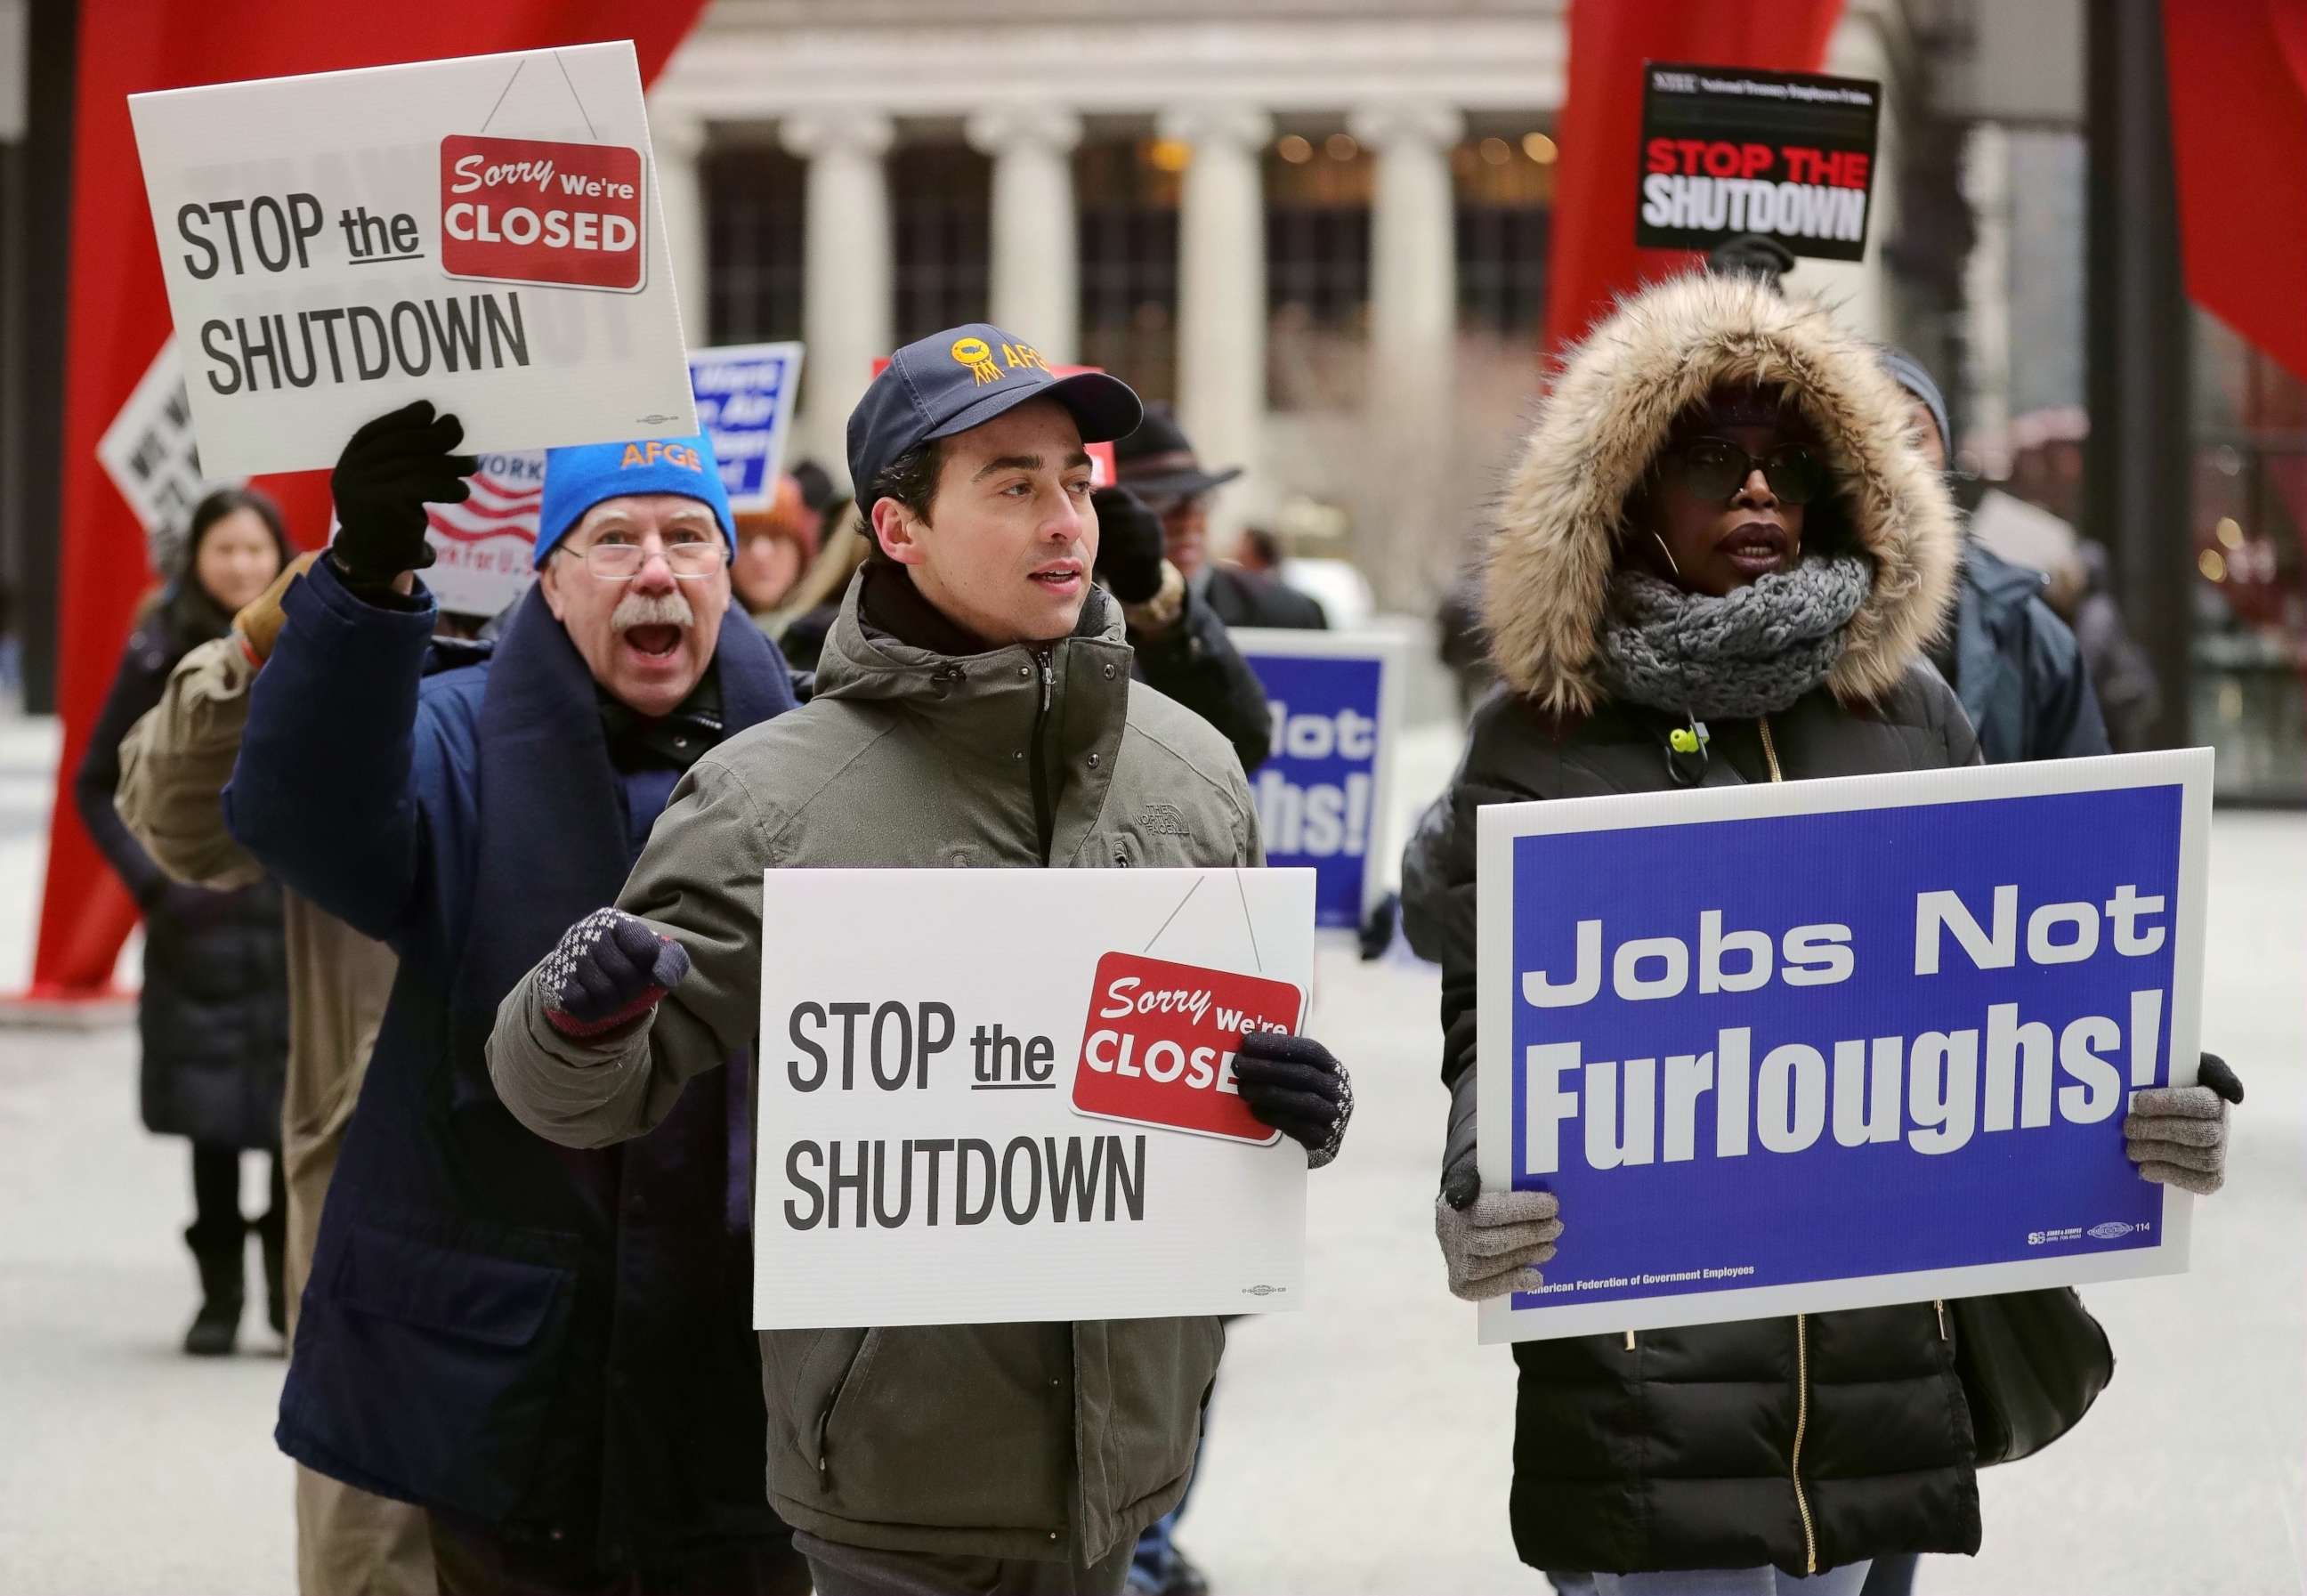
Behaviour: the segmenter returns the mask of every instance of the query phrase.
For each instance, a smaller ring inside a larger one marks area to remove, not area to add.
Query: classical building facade
[[[1419,604],[1454,564],[1535,390],[1566,37],[1560,0],[1177,0],[1158,8],[1111,0],[716,0],[652,92],[650,116],[691,342],[802,337],[809,346],[796,449],[838,468],[841,425],[879,354],[940,325],[989,315],[1058,356],[1106,365],[1177,408],[1205,459],[1249,468],[1219,508],[1223,521],[1274,517],[1308,498],[1344,509],[1351,552],[1394,602]],[[1903,21],[1897,6],[1855,3],[1834,40],[1829,68],[1891,82],[1883,164],[1895,159]],[[1832,291],[1863,326],[1888,331],[1899,311],[1878,252],[1860,267],[1805,267],[1798,280]],[[1895,228],[1896,184],[1881,184],[1874,237]]]

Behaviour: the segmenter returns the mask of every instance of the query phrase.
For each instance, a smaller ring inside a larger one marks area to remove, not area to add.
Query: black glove
[[[620,1027],[647,1013],[688,974],[691,961],[679,943],[656,932],[644,921],[613,908],[602,908],[573,925],[536,972],[548,1020],[565,1034],[585,1038]]]
[[[1132,605],[1154,599],[1162,590],[1164,536],[1160,519],[1130,490],[1119,486],[1096,489],[1092,502],[1099,519],[1100,540],[1094,570],[1118,600]]]
[[[2218,1056],[2205,1052],[2199,1057],[2198,1084],[2208,1087],[2230,1105],[2240,1106],[2244,1101],[2243,1087],[2234,1071]]]
[[[1361,923],[1358,934],[1359,953],[1361,962],[1372,962],[1383,957],[1392,946],[1400,916],[1400,894],[1389,891],[1379,899]]]
[[[420,399],[367,422],[355,433],[340,454],[330,481],[339,527],[330,554],[348,582],[356,586],[385,587],[403,573],[430,567],[435,558],[425,539],[427,502],[459,503],[470,495],[465,478],[478,469],[477,457],[453,452],[465,434],[454,414],[436,414],[431,402]]]
[[[1246,1033],[1234,1062],[1234,1074],[1243,1103],[1259,1121],[1280,1130],[1308,1149],[1309,1169],[1319,1169],[1335,1158],[1352,1112],[1353,1096],[1346,1069],[1325,1047],[1309,1038],[1266,1030]]]

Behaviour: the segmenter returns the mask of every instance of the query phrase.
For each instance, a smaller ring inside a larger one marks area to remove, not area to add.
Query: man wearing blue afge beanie
[[[727,1092],[688,1092],[650,1137],[618,1150],[554,1149],[519,1125],[490,1089],[483,1050],[498,1002],[578,916],[615,897],[676,783],[702,753],[795,706],[785,661],[750,623],[728,624],[732,519],[709,448],[700,437],[555,449],[547,457],[535,586],[516,607],[487,664],[425,675],[435,605],[416,574],[430,564],[425,503],[467,498],[461,425],[421,400],[364,425],[344,449],[332,482],[341,528],[330,553],[285,595],[286,624],[250,694],[248,725],[224,807],[233,833],[281,880],[398,953],[401,966],[324,1214],[280,1407],[279,1444],[310,1469],[425,1507],[443,1591],[664,1589],[804,1592],[810,1581],[767,1496],[761,1375],[750,1323],[748,1062],[733,1060]]]
[[[547,451],[535,562],[541,567],[567,534],[597,504],[613,498],[648,494],[670,494],[699,501],[709,510],[732,553],[734,548],[733,519],[708,437],[697,436],[554,448]]]

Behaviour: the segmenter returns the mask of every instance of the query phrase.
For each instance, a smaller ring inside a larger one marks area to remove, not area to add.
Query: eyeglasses
[[[1771,493],[1784,504],[1802,507],[1815,499],[1826,487],[1829,474],[1823,461],[1802,444],[1783,444],[1762,458],[1752,457],[1737,445],[1718,438],[1699,438],[1669,453],[1668,461],[1672,477],[1694,495],[1705,500],[1727,500],[1734,496],[1754,471],[1761,471]]]
[[[587,548],[557,550],[582,559],[596,579],[625,581],[640,573],[651,551],[648,545],[622,533],[606,533]],[[708,579],[723,570],[727,562],[727,548],[722,538],[677,531],[673,540],[659,545],[673,577],[686,581]]]

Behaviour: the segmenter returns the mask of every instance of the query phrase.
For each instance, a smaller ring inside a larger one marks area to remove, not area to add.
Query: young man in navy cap
[[[1092,584],[1100,536],[1085,443],[1127,434],[1141,415],[1135,393],[1102,373],[1058,378],[1021,339],[972,324],[907,346],[874,382],[849,420],[850,463],[877,545],[828,638],[810,704],[692,766],[614,908],[587,918],[504,1000],[488,1052],[498,1093],[527,1125],[566,1146],[595,1147],[641,1134],[694,1097],[721,1094],[715,1067],[754,1039],[760,1001],[758,942],[768,866],[1252,866],[1261,861],[1252,796],[1231,750],[1206,723],[1132,679],[1119,606]],[[1137,1533],[1178,1500],[1194,1463],[1200,1409],[1223,1341],[1215,1319],[1202,1317],[762,1333],[771,1497],[810,1558],[819,1592],[1119,1592]],[[1243,1103],[1325,1163],[1337,1152],[1352,1105],[1343,1068],[1310,1039],[1246,1039],[1236,1068]],[[844,927],[870,959],[872,927]]]
[[[761,1378],[750,1324],[748,1080],[740,1069],[683,1098],[650,1136],[622,1148],[584,1154],[547,1146],[517,1123],[492,1092],[482,1051],[499,1000],[579,914],[614,895],[681,773],[722,738],[793,708],[785,663],[751,625],[727,625],[731,518],[708,447],[700,437],[553,450],[547,459],[536,560],[542,571],[485,665],[425,676],[435,605],[424,588],[425,502],[465,498],[461,427],[422,401],[364,426],[343,450],[333,483],[341,529],[330,553],[285,594],[286,621],[249,694],[248,720],[224,807],[233,834],[284,883],[398,954],[400,966],[325,1208],[281,1404],[278,1439],[293,1457],[327,1476],[424,1507],[443,1592],[808,1591],[809,1576],[763,1492]]]

